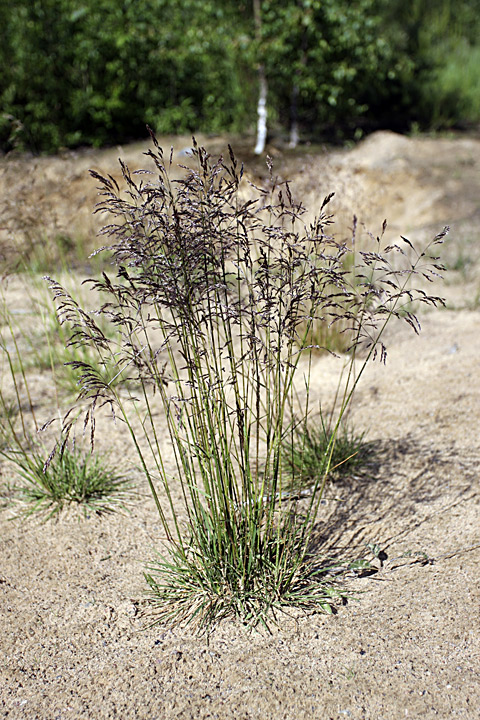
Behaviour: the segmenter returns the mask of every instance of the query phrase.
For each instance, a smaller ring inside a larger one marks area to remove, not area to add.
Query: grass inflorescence
[[[109,223],[103,230],[116,271],[89,282],[101,299],[93,313],[83,309],[59,283],[50,280],[61,321],[73,328],[71,344],[93,346],[101,356],[114,358],[119,371],[136,377],[138,391],[134,404],[88,362],[77,363],[81,373],[79,400],[87,406],[86,422],[94,423],[96,409],[107,404],[128,428],[156,504],[166,542],[159,556],[149,566],[146,575],[157,622],[185,622],[206,630],[224,616],[234,615],[251,624],[266,622],[272,609],[293,605],[332,611],[331,599],[342,593],[329,561],[311,554],[311,539],[329,469],[336,463],[335,447],[341,446],[341,424],[368,360],[387,357],[382,335],[389,320],[399,318],[419,330],[417,318],[406,309],[414,300],[436,306],[441,299],[410,287],[410,278],[418,273],[430,280],[440,267],[427,257],[427,249],[418,254],[407,239],[384,248],[382,236],[373,239],[374,248],[356,253],[352,272],[351,244],[336,241],[330,231],[327,196],[315,221],[306,223],[305,209],[293,199],[288,184],[277,184],[273,175],[267,190],[248,185],[231,150],[229,160],[213,160],[195,144],[192,152],[197,165],[178,181],[170,181],[169,165],[153,135],[154,148],[147,153],[155,170],[132,174],[122,162],[124,185],[94,172],[104,197],[96,211],[108,213]],[[320,469],[312,480],[309,498],[300,503],[288,489],[304,479],[305,458],[318,441],[313,432],[302,445],[295,444],[295,462],[290,462],[284,448],[293,445],[310,412],[310,379],[316,343],[311,330],[317,322],[339,325],[348,332],[350,351],[336,415],[322,444]],[[102,316],[118,329],[115,338],[105,336],[100,324]],[[442,242],[443,232],[430,245]],[[72,430],[67,418],[65,432]]]

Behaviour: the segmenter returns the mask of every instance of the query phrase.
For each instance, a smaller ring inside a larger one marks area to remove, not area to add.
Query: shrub
[[[193,145],[198,168],[172,185],[161,148],[153,136],[154,148],[148,152],[157,176],[131,173],[123,163],[124,190],[111,178],[91,173],[101,186],[104,197],[97,210],[108,212],[110,220],[104,231],[116,264],[116,276],[88,282],[105,298],[94,314],[81,308],[57,282],[50,280],[61,320],[72,325],[74,344],[94,344],[98,350],[116,357],[118,368],[138,375],[143,403],[129,404],[113,385],[104,383],[94,367],[82,365],[80,401],[88,405],[86,421],[94,422],[96,407],[107,404],[125,421],[145,472],[166,537],[165,550],[150,565],[146,576],[156,610],[155,620],[193,623],[204,630],[226,615],[237,615],[248,623],[267,622],[268,610],[291,605],[332,610],[331,598],[342,592],[329,574],[330,563],[311,554],[310,543],[340,424],[368,360],[387,357],[382,335],[391,317],[404,319],[418,332],[416,316],[402,310],[402,303],[416,299],[436,306],[439,298],[409,288],[408,280],[417,273],[431,280],[439,266],[427,259],[427,249],[417,255],[408,239],[381,250],[382,238],[376,238],[373,250],[361,252],[353,284],[344,260],[350,249],[326,233],[328,196],[313,224],[304,223],[304,208],[293,200],[288,184],[277,185],[272,175],[269,190],[247,186],[231,150],[229,162],[211,160],[203,149]],[[311,325],[318,319],[347,322],[352,333],[353,345],[338,412],[325,453],[327,459],[306,503],[299,504],[284,491],[298,472],[284,461],[283,444],[294,437],[294,418],[308,416],[313,346],[308,341]],[[123,335],[117,346],[105,337],[95,320],[105,315]],[[164,457],[166,435],[174,451],[174,472]],[[164,419],[159,421],[152,389],[163,405]],[[306,390],[306,401],[298,403],[298,379]],[[173,497],[179,490],[183,509]],[[364,357],[355,365],[359,348]],[[430,245],[441,243],[443,232]]]

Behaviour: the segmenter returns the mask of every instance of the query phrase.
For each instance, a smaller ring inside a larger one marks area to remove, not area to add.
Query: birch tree
[[[254,151],[256,155],[260,155],[264,152],[267,134],[267,102],[268,88],[264,62],[261,59],[258,63],[258,90],[257,117],[257,136],[255,149]],[[262,40],[262,23],[261,0],[253,0],[254,21],[255,31],[255,37],[257,48],[260,48]]]

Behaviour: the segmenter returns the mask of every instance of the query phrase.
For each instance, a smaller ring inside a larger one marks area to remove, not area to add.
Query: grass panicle
[[[334,240],[326,197],[314,222],[306,222],[306,210],[293,199],[288,183],[277,184],[270,165],[270,185],[266,190],[249,185],[233,154],[214,161],[194,143],[195,170],[186,169],[182,179],[170,181],[170,163],[152,134],[153,147],[147,154],[154,170],[132,173],[122,162],[123,184],[93,171],[103,196],[96,210],[108,214],[105,249],[113,256],[114,271],[88,283],[103,298],[92,313],[79,306],[59,283],[50,280],[61,321],[70,324],[73,344],[86,344],[115,359],[119,371],[135,377],[140,389],[133,404],[114,384],[103,381],[95,367],[83,364],[79,399],[86,407],[86,421],[93,424],[98,407],[107,405],[125,422],[145,473],[162,523],[165,545],[159,558],[151,564],[146,574],[158,622],[187,622],[205,630],[227,615],[238,616],[250,624],[267,621],[270,611],[290,604],[332,611],[331,597],[340,591],[330,564],[310,555],[310,542],[341,423],[367,362],[376,357],[385,361],[384,330],[390,319],[397,318],[419,331],[418,319],[403,307],[415,301],[437,306],[441,299],[410,287],[412,275],[432,280],[441,267],[426,254],[443,240],[444,232],[419,254],[406,238],[384,248],[383,232],[368,251],[356,251],[354,273],[351,244]],[[314,479],[309,499],[301,504],[291,498],[287,488],[302,477],[304,464],[285,461],[284,445],[295,438],[295,426],[308,416],[312,357],[311,328],[319,321],[348,328],[352,344],[337,417],[329,435],[321,471]],[[117,328],[119,342],[104,335],[98,320],[103,317]],[[301,387],[307,389],[301,404],[298,399]],[[164,452],[169,445],[172,459]]]
[[[70,341],[70,334],[66,325],[60,322],[58,316],[52,303],[50,294],[45,298],[45,284],[40,288],[32,281],[27,292],[31,299],[31,314],[36,320],[36,330],[29,335],[25,333],[23,337],[28,346],[28,355],[31,366],[37,369],[50,371],[54,375],[56,387],[74,397],[78,392],[79,369],[86,365],[95,366],[100,376],[105,383],[121,383],[127,381],[123,374],[119,374],[115,359],[110,356],[99,355],[95,345],[79,344]],[[114,330],[105,319],[100,318],[100,327],[102,334],[114,340],[112,334]]]

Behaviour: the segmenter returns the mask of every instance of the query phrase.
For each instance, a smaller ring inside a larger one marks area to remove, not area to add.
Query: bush
[[[132,2],[113,3],[109,0],[85,0],[80,4],[74,0],[17,0],[0,16],[4,37],[0,53],[4,70],[0,79],[0,149],[30,149],[38,152],[89,144],[96,146],[143,137],[147,121],[161,132],[180,133],[192,130],[238,129],[249,114],[249,97],[239,73],[246,61],[239,57],[238,38],[231,37],[231,28],[236,25],[228,8],[222,12],[214,2],[193,2],[189,0],[136,0]]]

